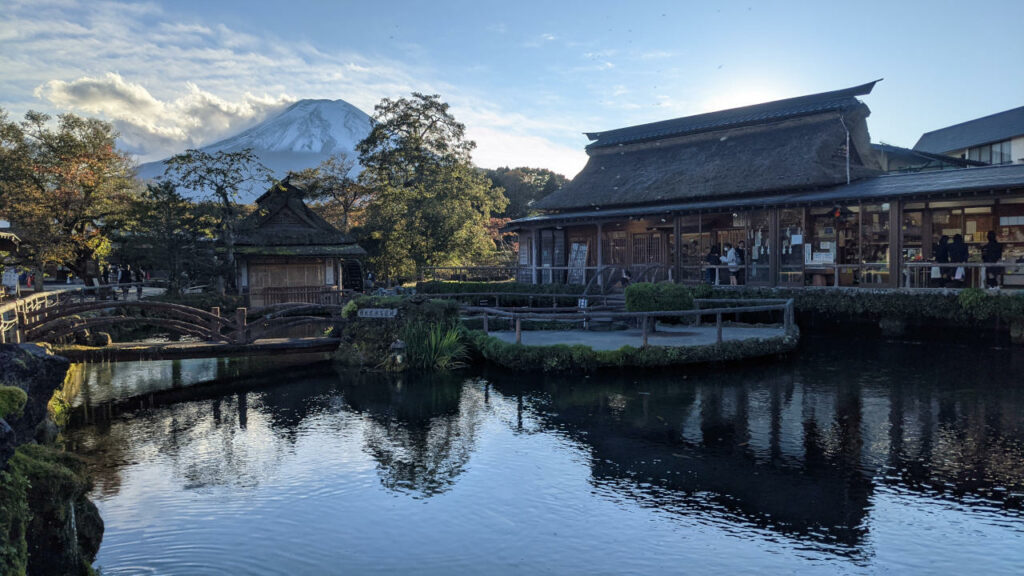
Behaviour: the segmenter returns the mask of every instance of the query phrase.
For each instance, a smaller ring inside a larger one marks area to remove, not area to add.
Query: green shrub
[[[429,323],[421,321],[407,323],[402,332],[402,338],[406,345],[406,353],[408,357],[408,362],[411,367],[426,370],[446,371],[464,366],[469,354],[462,337],[462,331],[458,325],[450,323]]]
[[[23,409],[27,401],[27,394],[21,388],[14,386],[0,386],[0,418],[6,418],[10,416],[20,417]]]
[[[358,306],[355,300],[351,300],[346,303],[341,312],[343,318],[348,319],[356,316],[358,310]]]
[[[629,312],[642,312],[688,310],[693,309],[693,296],[689,288],[684,285],[665,282],[666,283],[636,283],[627,287],[625,293],[626,307]]]
[[[342,342],[335,357],[337,361],[347,365],[379,366],[384,364],[390,356],[390,345],[399,339],[404,339],[403,333],[407,325],[419,323],[429,325],[457,326],[459,309],[457,303],[445,300],[432,300],[420,295],[411,297],[362,297],[352,300],[347,306],[349,315],[341,330]],[[393,318],[358,318],[358,310],[365,308],[392,308],[397,310],[397,316]]]
[[[577,302],[576,294],[581,296],[586,286],[580,285],[554,284],[537,284],[513,282],[466,282],[428,281],[417,283],[417,292],[423,294],[443,294],[447,295],[473,293],[499,293],[501,306],[525,306],[531,304],[531,298],[527,296],[518,297],[514,294],[530,294],[534,295],[555,294],[566,294],[574,296],[555,299],[558,306],[575,306]],[[534,296],[532,304],[539,306],[552,304],[550,298],[538,299]],[[481,297],[473,296],[458,299],[466,303],[478,304]]]
[[[690,287],[692,295],[694,299],[705,299],[712,298],[714,294],[714,290],[712,286],[708,284],[701,283]]]

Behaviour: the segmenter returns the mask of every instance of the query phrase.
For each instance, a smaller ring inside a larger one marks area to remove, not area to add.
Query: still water
[[[388,377],[290,365],[250,365],[251,377],[221,359],[85,367],[75,424],[67,435],[73,449],[90,461],[106,532],[97,563],[105,574],[706,574],[1023,574],[1024,561],[1024,352],[948,345],[817,339],[785,363],[667,372],[552,377],[473,371],[438,377]],[[184,373],[163,393],[139,373]],[[233,376],[213,386],[182,386],[196,373]],[[132,396],[132,377],[144,395],[112,406],[105,401]]]

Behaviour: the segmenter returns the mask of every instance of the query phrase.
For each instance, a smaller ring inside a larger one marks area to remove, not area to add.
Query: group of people
[[[100,278],[102,284],[114,284],[121,285],[120,290],[123,298],[127,299],[129,288],[130,287],[126,285],[134,282],[139,283],[136,287],[137,298],[141,298],[143,290],[142,282],[148,279],[148,274],[142,267],[138,267],[133,270],[130,264],[121,266],[114,265],[101,267]],[[114,300],[118,299],[116,290],[112,293]]]
[[[712,245],[704,260],[710,267],[706,271],[706,280],[708,284],[721,284],[719,269],[712,266],[728,265],[729,285],[745,285],[745,260],[746,256],[745,241],[741,240],[734,247],[730,242],[726,242],[721,246],[726,255],[722,255],[718,245]]]
[[[934,256],[936,264],[962,264],[967,262],[969,258],[969,248],[961,234],[955,234],[950,243],[950,237],[946,235],[941,236],[934,248]],[[941,286],[962,286],[966,277],[966,270],[964,266],[940,266],[937,275],[933,272],[933,278],[938,279]],[[987,243],[981,247],[981,258],[983,263],[996,263],[1003,259],[1003,246],[997,239],[995,231],[989,231],[987,235]],[[1004,270],[1000,267],[991,266],[985,269],[985,283],[987,287],[992,288],[998,287]]]

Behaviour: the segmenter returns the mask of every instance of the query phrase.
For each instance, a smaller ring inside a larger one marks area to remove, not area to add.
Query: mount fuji
[[[355,146],[371,131],[371,119],[367,114],[344,100],[319,100],[308,99],[295,102],[281,113],[245,130],[238,134],[201,148],[205,152],[212,154],[220,151],[235,152],[250,148],[260,161],[271,170],[276,178],[283,178],[288,172],[314,167],[333,154],[344,152],[354,161],[357,157]],[[139,165],[138,175],[143,180],[156,180],[164,175],[164,160]],[[267,189],[265,184],[259,183],[241,191],[239,201],[249,204]],[[183,189],[181,194],[193,199],[200,199],[200,193]],[[357,172],[361,169],[356,166],[352,172]]]

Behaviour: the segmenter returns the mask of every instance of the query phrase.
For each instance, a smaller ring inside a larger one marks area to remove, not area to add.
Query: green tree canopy
[[[508,201],[508,205],[504,212],[495,215],[515,219],[531,215],[533,203],[543,198],[562,187],[568,180],[565,176],[543,168],[520,167],[514,168],[502,167],[497,169],[485,171],[485,175],[492,181],[495,186],[502,188]]]
[[[492,212],[503,210],[507,202],[499,189],[492,188],[490,181],[471,164],[471,152],[476,145],[465,137],[465,126],[456,121],[438,95],[412,93],[411,98],[385,99],[376,106],[372,131],[357,147],[360,162],[364,168],[360,181],[373,193],[366,211],[366,236],[364,242],[380,275],[391,280],[411,277],[422,267],[469,264],[495,247],[487,231]]]
[[[115,148],[117,133],[109,123],[68,114],[60,115],[53,126],[48,115],[30,111],[20,123],[10,122],[5,112],[0,109],[0,213],[14,225],[24,241],[18,257],[37,267],[49,262],[64,265],[83,278],[87,275],[87,263],[108,245],[106,232],[108,219],[122,211],[136,191],[133,163],[128,156]]]

